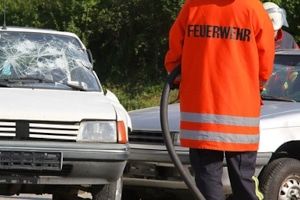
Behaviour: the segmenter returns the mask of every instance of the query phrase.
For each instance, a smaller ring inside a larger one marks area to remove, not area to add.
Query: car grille
[[[164,139],[162,133],[163,132],[147,132],[137,131],[133,131],[133,132],[129,134],[129,142],[131,143],[148,144],[164,144]]]
[[[22,120],[14,121],[0,121],[0,138],[7,137],[11,138],[24,139],[30,139],[35,140],[33,139],[46,140],[57,140],[72,141],[76,141],[77,136],[79,128],[79,123],[66,123],[56,122],[34,121],[26,121]]]
[[[62,169],[60,170],[26,170],[8,169],[1,169],[0,172],[0,176],[14,176],[19,175],[21,174],[23,176],[32,176],[33,174],[36,176],[68,176],[71,172],[73,167],[72,166],[67,164],[68,165],[63,165]]]

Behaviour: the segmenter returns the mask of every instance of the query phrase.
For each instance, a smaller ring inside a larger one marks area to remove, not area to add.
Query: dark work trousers
[[[190,149],[190,161],[193,168],[195,172],[195,178],[196,184],[206,200],[224,200],[225,198],[223,193],[222,176],[223,168],[223,164],[224,154],[226,159],[228,170],[229,177],[232,189],[233,195],[234,200],[256,200],[260,199],[256,195],[256,188],[255,183],[252,177],[254,175],[257,152],[227,152],[211,150],[199,149]]]

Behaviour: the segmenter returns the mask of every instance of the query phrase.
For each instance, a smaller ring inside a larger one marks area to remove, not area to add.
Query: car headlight
[[[91,121],[87,122],[82,122],[80,125],[79,133],[77,137],[77,141],[92,142],[98,142],[113,143],[117,142],[117,125],[116,121]]]

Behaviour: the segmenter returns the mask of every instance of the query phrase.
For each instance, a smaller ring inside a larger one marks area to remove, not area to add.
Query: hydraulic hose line
[[[166,82],[164,86],[161,98],[160,107],[160,118],[161,126],[165,143],[166,146],[169,154],[175,166],[179,172],[185,183],[194,196],[197,200],[205,200],[204,196],[202,194],[197,187],[194,180],[191,177],[190,172],[187,171],[184,167],[175,150],[170,133],[169,127],[168,116],[168,101],[170,93],[170,90],[176,88],[176,85],[174,85],[174,80],[175,82],[176,77],[180,75],[181,70],[180,66],[178,66],[171,72],[167,78]]]

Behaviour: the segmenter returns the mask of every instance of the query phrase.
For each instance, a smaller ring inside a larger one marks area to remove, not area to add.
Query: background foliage
[[[122,103],[128,110],[155,105],[159,104],[161,89],[167,75],[163,66],[164,60],[164,56],[168,47],[168,36],[169,30],[179,11],[184,0],[82,0],[2,0],[2,6],[6,11],[6,24],[9,26],[21,26],[54,29],[74,32],[80,37],[87,47],[92,50],[94,58],[94,67],[103,85],[116,93]],[[299,0],[272,0],[277,4],[286,9],[289,27],[284,29],[291,33],[299,44],[300,38],[300,4]],[[3,21],[4,15],[1,15],[0,20]]]

